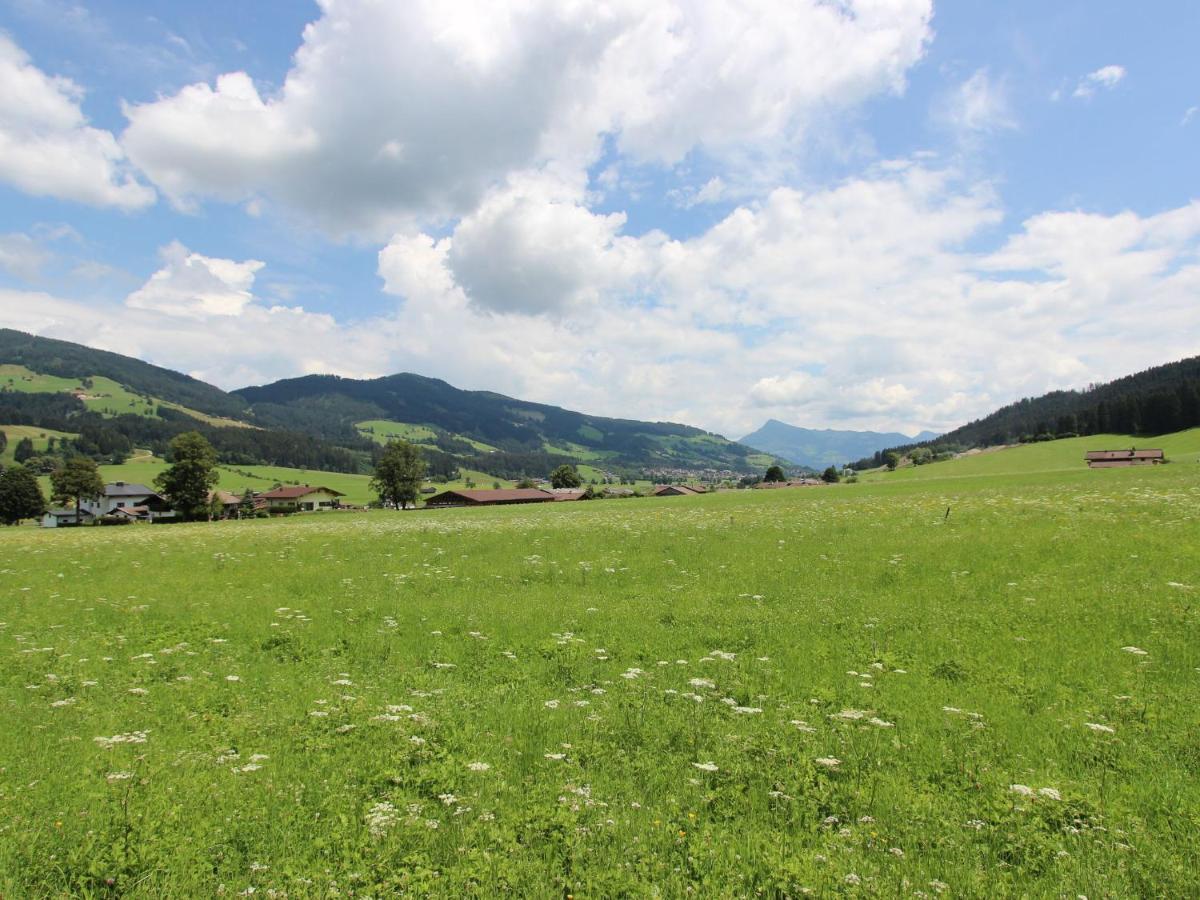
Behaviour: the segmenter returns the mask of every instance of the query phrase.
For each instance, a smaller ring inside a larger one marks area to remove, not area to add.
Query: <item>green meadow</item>
[[[1071,441],[999,451],[833,487],[467,510],[353,513],[193,525],[2,531],[0,546],[0,896],[323,896],[720,897],[871,896],[1058,897],[1197,896],[1200,888],[1200,431],[1173,436],[1172,465],[1089,472]]]

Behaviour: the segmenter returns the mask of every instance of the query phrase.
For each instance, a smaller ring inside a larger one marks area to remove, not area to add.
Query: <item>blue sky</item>
[[[1192,3],[1009,2],[900,0],[614,3],[603,11],[546,2],[430,4],[256,2],[189,4],[0,0],[0,324],[133,354],[231,388],[316,371],[361,376],[409,371],[601,414],[685,421],[738,437],[771,416],[803,426],[944,430],[1022,395],[1109,378],[1198,351],[1200,95],[1200,7]]]

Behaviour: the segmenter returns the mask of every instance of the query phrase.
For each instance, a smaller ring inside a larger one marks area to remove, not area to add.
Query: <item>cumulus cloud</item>
[[[129,106],[122,143],[132,159],[180,206],[209,196],[231,201],[267,199],[299,212],[331,232],[381,235],[467,214],[514,173],[541,168],[572,179],[596,159],[605,136],[631,161],[670,165],[695,148],[719,156],[754,142],[757,147],[800,140],[813,117],[904,86],[905,73],[921,56],[929,39],[930,0],[770,0],[748,5],[725,0],[648,4],[627,0],[601,5],[534,0],[518,5],[486,2],[381,4],[364,0],[323,1],[321,18],[307,27],[293,66],[278,91],[260,89],[245,73],[230,73],[151,102]]]
[[[24,51],[0,31],[0,179],[25,193],[129,210],[153,204],[156,193],[133,177],[118,143],[110,132],[89,126],[80,106],[83,90],[70,79],[47,75],[35,66]]]
[[[217,316],[240,316],[253,299],[252,290],[256,274],[265,264],[259,260],[238,261],[207,257],[191,252],[179,242],[173,242],[160,251],[164,266],[154,273],[143,286],[129,295],[126,301],[128,307],[153,310],[170,315],[196,319]]]
[[[1200,202],[1151,216],[1054,211],[1032,217],[998,240],[988,237],[1003,219],[999,200],[989,184],[900,160],[821,191],[782,189],[733,210],[705,232],[685,240],[624,233],[624,224],[587,211],[570,185],[515,179],[481,205],[485,214],[440,237],[416,232],[395,237],[378,255],[379,273],[396,309],[357,323],[254,299],[260,263],[206,257],[173,243],[130,305],[0,290],[5,325],[137,355],[231,388],[311,371],[363,376],[414,370],[452,383],[609,415],[689,422],[729,434],[746,434],[769,416],[798,424],[896,430],[947,429],[1025,395],[1112,377],[1195,352],[1195,298],[1200,292]],[[549,243],[505,237],[507,249],[538,272],[555,263],[554,229],[533,226],[561,215],[573,223],[572,252],[585,261],[614,255],[612,269],[579,294],[574,269],[561,277],[561,295],[575,298],[567,316],[544,297],[535,303],[506,303],[515,293],[477,297],[467,287],[477,252],[509,233],[543,235]],[[575,223],[585,213],[599,222]]]
[[[1127,73],[1125,67],[1118,65],[1107,65],[1088,74],[1081,79],[1073,92],[1072,96],[1079,99],[1089,99],[1095,95],[1098,90],[1111,90],[1124,79]]]

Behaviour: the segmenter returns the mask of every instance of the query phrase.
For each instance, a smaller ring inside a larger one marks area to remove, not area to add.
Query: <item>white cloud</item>
[[[951,93],[944,98],[936,111],[937,117],[964,135],[995,132],[999,130],[1015,128],[1016,124],[1009,101],[1007,88],[1003,80],[993,79],[985,67],[977,70]]]
[[[198,257],[200,281],[240,311],[195,299],[198,288],[174,289],[192,277],[186,249],[170,247],[162,269],[170,289],[154,308],[118,307],[19,292],[0,293],[4,324],[138,355],[232,387],[313,371],[372,376],[407,369],[457,384],[608,415],[687,422],[731,434],[746,434],[768,416],[806,425],[912,431],[953,427],[1023,395],[1110,378],[1195,352],[1195,298],[1200,292],[1200,202],[1152,216],[1049,212],[1030,218],[988,252],[972,250],[1000,222],[1001,209],[990,187],[909,163],[893,165],[812,194],[786,189],[733,211],[709,230],[689,240],[625,236],[618,224],[603,222],[579,229],[592,243],[576,250],[584,260],[609,254],[636,261],[564,311],[542,314],[545,304],[482,304],[465,289],[453,262],[459,235],[398,237],[379,253],[379,272],[398,309],[354,324],[294,307],[269,306],[253,299],[254,263]],[[518,200],[505,196],[499,231],[526,234],[527,218],[581,213],[537,207],[567,202],[564,194],[525,187]],[[558,249],[517,242],[515,253],[534,269],[551,264]]]
[[[123,153],[112,133],[89,126],[80,106],[82,90],[68,78],[49,76],[34,66],[25,52],[0,31],[0,179],[29,194],[54,197],[98,206],[137,209],[154,203],[155,191],[137,181],[126,164]]]
[[[1200,106],[1190,106],[1185,112],[1180,123],[1181,126],[1186,126],[1192,122],[1200,112]]]
[[[1090,99],[1100,89],[1111,90],[1124,79],[1127,73],[1125,67],[1118,65],[1107,65],[1090,73],[1082,78],[1075,89],[1072,96],[1081,99]]]
[[[0,234],[0,268],[25,281],[33,281],[37,279],[44,264],[50,259],[50,255],[41,245],[28,235],[23,233]]]
[[[216,316],[240,316],[254,299],[251,292],[256,274],[264,265],[260,260],[238,261],[207,257],[191,252],[179,242],[172,242],[160,251],[164,265],[140,288],[129,295],[125,303],[130,307],[157,311],[169,315],[198,319]]]
[[[467,214],[516,173],[542,168],[571,181],[579,177],[609,134],[620,154],[637,162],[672,164],[697,147],[717,156],[754,144],[756,151],[801,140],[812,118],[884,91],[902,90],[906,71],[920,58],[930,37],[930,0],[763,0],[754,4],[681,0],[653,4],[624,0],[604,5],[537,0],[521,3],[378,3],[365,0],[323,1],[321,18],[307,27],[293,66],[279,91],[265,91],[238,72],[126,110],[130,123],[121,140],[129,155],[174,202],[185,206],[207,196],[235,202],[263,197],[299,212],[332,232],[384,235]]]

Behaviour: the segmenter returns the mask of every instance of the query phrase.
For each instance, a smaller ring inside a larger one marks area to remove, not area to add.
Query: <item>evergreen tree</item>
[[[104,483],[100,476],[95,462],[87,457],[76,456],[69,459],[50,474],[53,503],[74,503],[76,514],[76,522],[80,522],[81,509],[83,501],[97,498],[104,493]]]
[[[217,453],[205,437],[198,432],[192,431],[177,435],[171,442],[171,465],[157,476],[154,483],[161,493],[170,501],[178,516],[186,521],[208,518],[210,514],[209,495],[217,483],[219,475],[216,471]]]
[[[386,446],[377,464],[370,485],[385,505],[390,504],[405,510],[410,503],[415,506],[421,482],[426,470],[426,464],[422,456],[420,448],[404,440],[390,440]]]
[[[822,474],[822,480],[827,483],[835,483],[839,481],[840,477],[836,468],[831,464]]]
[[[254,496],[251,488],[247,487],[239,503],[238,512],[239,518],[253,518],[255,515]]]
[[[0,475],[0,522],[6,525],[15,525],[23,518],[36,518],[42,515],[46,508],[45,499],[34,473],[22,466],[12,466]]]
[[[31,437],[23,437],[17,443],[14,449],[13,459],[17,463],[23,463],[36,454]]]

